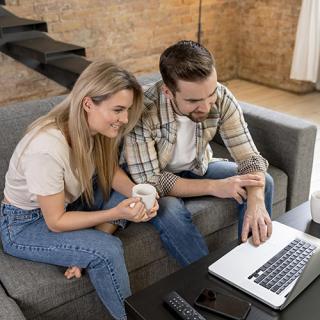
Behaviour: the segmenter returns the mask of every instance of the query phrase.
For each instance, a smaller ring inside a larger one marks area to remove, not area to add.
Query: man
[[[251,230],[254,244],[258,245],[269,237],[272,231],[271,214],[273,187],[273,180],[266,172],[268,163],[258,152],[252,140],[239,105],[229,90],[218,82],[213,58],[209,51],[199,44],[192,41],[180,41],[164,51],[160,58],[160,71],[163,79],[145,90],[145,102],[146,111],[133,131],[124,140],[124,154],[130,175],[136,183],[150,183],[156,187],[160,196],[158,215],[150,221],[159,232],[163,243],[171,255],[175,257],[182,266],[186,265],[207,254],[208,250],[202,236],[192,222],[190,213],[184,205],[183,198],[209,195],[222,198],[234,198],[239,204],[239,230],[242,241],[246,241]],[[235,162],[221,161],[214,161],[209,143],[218,131]]]

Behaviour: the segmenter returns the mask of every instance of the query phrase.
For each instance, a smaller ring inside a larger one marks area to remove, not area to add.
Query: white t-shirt
[[[172,157],[170,161],[166,167],[166,170],[171,172],[176,173],[186,170],[190,170],[192,168],[192,164],[196,157],[196,123],[191,120],[185,116],[176,115],[177,127],[177,132],[176,141]]]
[[[82,191],[78,180],[73,173],[70,163],[70,148],[64,136],[61,131],[55,128],[50,128],[36,134],[32,131],[25,135],[18,144],[11,158],[8,171],[6,175],[4,194],[8,201],[13,205],[23,209],[28,210],[39,208],[39,204],[37,200],[37,195],[43,196],[56,194],[64,190],[65,192],[65,205],[74,201],[81,195]],[[30,140],[34,136],[34,139]]]

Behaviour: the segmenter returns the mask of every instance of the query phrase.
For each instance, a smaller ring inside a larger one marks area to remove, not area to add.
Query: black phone
[[[220,293],[211,289],[207,288],[203,289],[199,296],[196,299],[194,303],[197,306],[207,310],[233,319],[240,320],[245,319],[249,312],[251,307],[251,303],[233,296]]]

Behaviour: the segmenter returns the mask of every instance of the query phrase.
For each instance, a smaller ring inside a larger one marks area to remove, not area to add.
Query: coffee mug
[[[310,202],[311,214],[313,221],[317,223],[320,223],[320,191],[316,191],[312,193]]]
[[[139,197],[144,204],[146,209],[149,210],[154,206],[154,203],[156,198],[157,192],[155,187],[149,184],[136,184],[132,189],[132,197]]]

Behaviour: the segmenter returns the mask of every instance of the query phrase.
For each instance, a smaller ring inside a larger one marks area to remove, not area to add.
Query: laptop
[[[253,245],[252,238],[238,246],[208,267],[209,273],[221,279],[261,301],[274,309],[282,310],[302,292],[320,273],[320,239],[307,234],[278,222],[274,221],[272,235],[266,242],[257,247]]]

